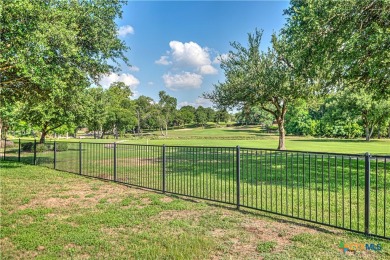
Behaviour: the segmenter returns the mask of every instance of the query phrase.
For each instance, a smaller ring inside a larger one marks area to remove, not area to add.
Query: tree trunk
[[[365,139],[367,142],[370,141],[369,127],[365,127]]]
[[[286,149],[285,144],[285,137],[284,120],[282,118],[278,118],[277,121],[279,133],[279,139],[278,150],[284,150]]]
[[[4,131],[3,126],[3,122],[1,118],[0,119],[0,133],[1,137],[0,135],[0,140],[6,139],[3,137],[5,137],[3,133],[3,129]]]
[[[388,138],[390,138],[390,125],[389,123],[388,130]]]
[[[46,141],[45,140],[47,133],[46,129],[43,129],[41,135],[39,143],[42,144]]]
[[[167,130],[168,127],[166,123],[165,126],[165,136],[167,136],[168,135]]]
[[[378,139],[381,139],[380,127],[378,127],[378,130],[377,135]]]
[[[374,129],[373,125],[370,129],[370,127],[365,127],[365,129],[366,141],[370,141],[372,135],[374,130]]]
[[[160,131],[162,136],[164,136],[163,128],[161,127],[160,126]]]
[[[94,130],[94,139],[96,139],[96,130]]]

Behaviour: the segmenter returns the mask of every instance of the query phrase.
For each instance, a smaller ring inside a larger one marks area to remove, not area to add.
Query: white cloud
[[[195,100],[196,107],[200,106],[207,107],[212,107],[213,103],[208,99],[206,99],[201,97]]]
[[[202,98],[198,98],[193,102],[187,102],[189,101],[180,102],[178,105],[179,110],[181,107],[189,105],[194,107],[196,108],[200,106],[207,107],[212,107],[213,103],[210,100]]]
[[[130,71],[137,72],[141,70],[136,66],[130,66],[129,69]]]
[[[128,34],[134,34],[134,29],[133,27],[129,25],[127,25],[119,27],[118,34],[120,36],[126,36]]]
[[[150,81],[146,84],[150,85],[154,85],[154,82]]]
[[[171,41],[169,44],[171,50],[167,52],[169,56],[164,55],[155,63],[159,64],[166,65],[172,64],[174,68],[189,69],[193,70],[193,72],[199,73],[203,75],[214,74],[218,72],[212,65],[209,52],[211,51],[207,47],[203,48],[198,44],[192,41],[185,43],[178,41]]]
[[[102,78],[99,83],[105,88],[108,88],[112,83],[117,82],[123,82],[130,87],[133,92],[136,93],[135,89],[140,83],[140,81],[135,77],[131,74],[124,73],[122,74],[111,73],[111,74]]]
[[[203,81],[203,77],[201,75],[194,73],[186,72],[184,72],[180,74],[175,74],[173,75],[169,73],[168,74],[164,74],[162,78],[163,78],[165,85],[168,89],[175,90],[187,89],[200,88],[201,85]]]
[[[156,64],[163,65],[168,65],[172,63],[172,62],[168,60],[170,58],[167,56],[161,56],[160,59],[155,61]]]
[[[209,65],[204,65],[199,68],[199,72],[202,74],[216,74],[218,73],[217,68],[216,70],[213,66]]]
[[[214,64],[220,64],[222,60],[227,60],[229,58],[229,54],[227,53],[223,53],[225,54],[218,55],[218,56],[214,58],[213,63]]]

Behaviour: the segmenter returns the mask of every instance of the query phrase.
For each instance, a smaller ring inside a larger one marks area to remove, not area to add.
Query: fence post
[[[82,172],[82,144],[80,140],[79,145],[79,173],[81,176]]]
[[[164,194],[166,191],[166,148],[165,143],[162,147],[162,160],[163,158],[162,166],[163,170],[162,168],[162,190]]]
[[[54,141],[53,149],[54,151],[54,160],[53,164],[54,162],[53,168],[56,169],[56,151],[57,147],[56,146],[56,141]]]
[[[114,142],[114,147],[113,145],[114,151],[114,159],[113,157],[114,163],[113,161],[114,169],[114,179],[115,183],[117,180],[117,144],[118,143]]]
[[[22,161],[21,160],[21,140],[19,137],[18,144],[18,162]]]
[[[37,144],[36,143],[36,139],[34,139],[34,154],[33,161],[33,165],[36,165],[36,148]]]
[[[365,235],[369,235],[370,214],[370,159],[371,155],[367,152],[366,154],[365,152],[365,222],[364,229]]]
[[[3,157],[4,162],[6,158],[6,149],[7,139],[5,136],[4,142]]]
[[[236,146],[236,190],[236,202],[237,208],[239,211],[240,207],[240,146]]]

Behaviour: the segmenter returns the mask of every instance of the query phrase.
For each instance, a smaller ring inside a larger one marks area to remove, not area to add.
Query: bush
[[[34,147],[34,143],[33,142],[30,142],[26,143],[22,143],[21,145],[21,149],[22,151],[29,152],[33,151]]]
[[[64,143],[60,142],[61,143],[56,143],[56,151],[67,151],[68,149],[68,143]]]
[[[37,144],[36,147],[36,152],[44,152],[48,150],[48,148],[46,144]]]

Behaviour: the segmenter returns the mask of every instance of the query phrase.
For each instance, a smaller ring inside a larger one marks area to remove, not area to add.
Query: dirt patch
[[[151,199],[149,198],[142,198],[140,199],[141,203],[141,204],[146,205],[148,205],[152,203]]]
[[[2,255],[7,252],[11,252],[13,253],[12,255],[12,259],[34,259],[39,254],[35,251],[33,251],[17,250],[15,246],[12,242],[8,237],[6,237],[0,239],[0,247],[2,251]],[[5,255],[11,256],[10,255],[9,253]]]
[[[163,197],[165,198],[161,198],[160,201],[165,203],[169,203],[173,201],[173,199],[169,197]]]
[[[123,186],[114,184],[110,185],[104,184],[96,186],[96,183],[74,182],[67,183],[55,189],[51,193],[49,189],[46,191],[41,191],[35,198],[31,199],[29,203],[20,206],[15,210],[20,210],[39,207],[54,208],[69,208],[73,207],[88,208],[94,208],[101,200],[105,200],[109,203],[117,203],[130,196],[132,197],[136,197],[140,194],[146,192],[138,189],[133,189]],[[150,202],[144,201],[145,204]]]
[[[319,232],[317,230],[312,228],[283,222],[261,220],[254,218],[244,218],[242,222],[237,225],[235,229],[223,229],[217,228],[211,231],[210,230],[210,235],[224,242],[225,251],[214,255],[213,258],[218,259],[222,258],[227,254],[232,256],[236,256],[242,259],[261,259],[261,255],[257,248],[258,244],[262,242],[272,241],[276,243],[276,247],[271,252],[276,253],[284,250],[286,246],[290,245],[292,243],[291,238],[302,233],[314,234]],[[234,214],[230,214],[231,217],[234,217]]]
[[[185,210],[165,210],[153,218],[155,218],[159,220],[169,221],[179,219],[193,219],[198,220],[200,216],[204,213],[203,211]]]

